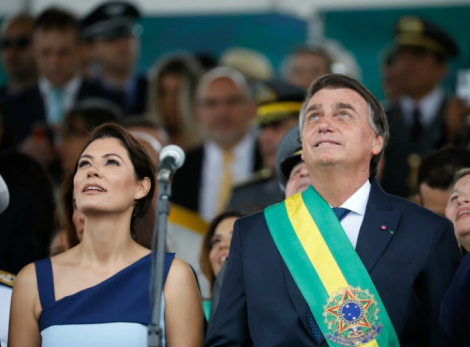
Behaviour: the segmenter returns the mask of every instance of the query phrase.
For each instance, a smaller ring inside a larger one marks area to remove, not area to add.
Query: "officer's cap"
[[[276,156],[276,169],[279,180],[282,186],[285,187],[289,178],[290,174],[292,170],[296,165],[302,161],[301,157],[302,151],[302,145],[300,141],[299,128],[297,124],[287,132],[280,142],[277,149]]]
[[[111,39],[135,35],[135,26],[136,22],[140,17],[140,13],[136,6],[130,3],[121,1],[110,1],[104,3],[93,10],[82,19],[81,26],[82,37],[87,40],[104,39]]]
[[[256,84],[254,88],[255,99],[258,104],[257,113],[254,122],[261,126],[280,121],[299,114],[306,92],[305,90],[278,79],[273,79],[266,81],[261,81]]]
[[[398,47],[418,47],[427,49],[436,53],[445,58],[455,57],[458,53],[458,48],[454,40],[446,31],[434,24],[422,18],[415,16],[404,16],[399,19],[395,29],[395,41]]]

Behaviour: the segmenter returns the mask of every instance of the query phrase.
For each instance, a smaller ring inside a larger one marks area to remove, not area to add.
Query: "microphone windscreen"
[[[160,162],[162,162],[165,158],[169,157],[173,158],[175,162],[176,168],[180,168],[183,164],[185,160],[185,154],[184,152],[179,146],[175,145],[168,145],[164,147],[160,153]]]
[[[9,202],[9,193],[8,188],[6,184],[1,175],[0,176],[0,213],[4,212],[8,206]]]

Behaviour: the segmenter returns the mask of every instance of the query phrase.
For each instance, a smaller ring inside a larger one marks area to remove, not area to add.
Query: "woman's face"
[[[234,222],[238,219],[234,217],[230,217],[221,221],[216,228],[211,240],[211,249],[209,253],[209,259],[213,273],[216,277],[222,266],[226,261],[228,257],[229,253],[229,249],[233,231]]]
[[[180,125],[179,112],[179,98],[181,86],[181,77],[176,74],[165,74],[160,78],[159,93],[159,99],[162,115],[166,124],[170,131],[178,129]]]
[[[103,138],[94,141],[86,148],[79,159],[77,171],[74,178],[74,193],[77,209],[86,216],[98,213],[118,214],[127,213],[132,214],[134,201],[145,196],[150,188],[150,181],[147,177],[140,181],[136,180],[135,172],[127,151],[118,139],[112,138]]]
[[[460,242],[462,238],[470,234],[470,175],[466,175],[457,181],[449,198],[445,213],[446,217],[452,221],[454,225],[454,228],[457,239]]]
[[[73,224],[75,228],[78,240],[81,242],[83,238],[84,227],[85,221],[85,216],[79,211],[78,210],[75,201],[75,199],[73,203],[74,207],[72,218]]]

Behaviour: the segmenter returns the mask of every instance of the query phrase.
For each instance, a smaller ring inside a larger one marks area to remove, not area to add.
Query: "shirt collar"
[[[61,87],[63,89],[64,93],[75,93],[78,89],[81,83],[82,79],[81,75],[77,75]],[[46,94],[47,95],[53,87],[51,83],[43,76],[39,78],[39,87],[42,93]]]
[[[370,192],[371,188],[371,185],[368,179],[347,201],[343,203],[341,207],[350,210],[350,211],[363,216],[365,213]]]
[[[407,116],[411,116],[413,113],[416,107],[419,107],[420,112],[428,119],[434,119],[434,117],[439,111],[440,106],[445,96],[444,90],[440,87],[436,87],[429,93],[417,102],[409,97],[407,96],[402,96],[400,99],[400,103],[404,112]]]

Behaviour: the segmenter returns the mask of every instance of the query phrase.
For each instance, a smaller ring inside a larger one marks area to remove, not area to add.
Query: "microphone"
[[[169,145],[164,147],[160,153],[160,163],[158,167],[158,180],[169,180],[174,174],[183,164],[185,160],[185,154],[183,150],[179,146],[173,145]]]
[[[4,212],[5,211],[9,204],[9,193],[8,188],[4,180],[0,174],[0,214]]]

